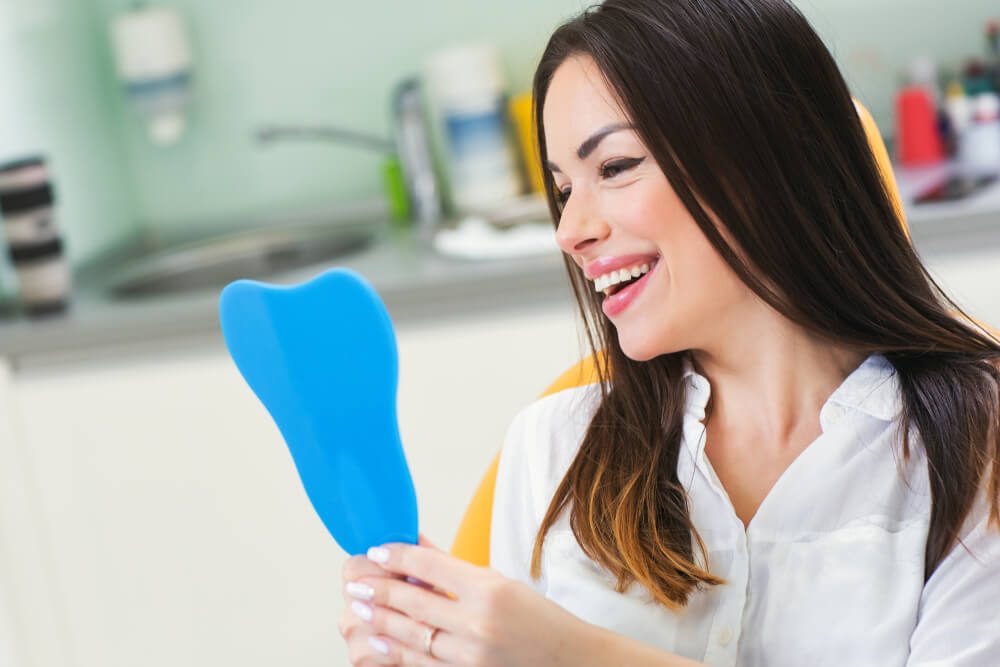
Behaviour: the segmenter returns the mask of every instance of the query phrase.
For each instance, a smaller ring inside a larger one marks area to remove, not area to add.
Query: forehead
[[[561,153],[574,152],[579,144],[597,130],[612,123],[629,121],[617,102],[617,98],[605,82],[602,74],[592,59],[587,56],[573,56],[565,60],[555,71],[545,98],[543,110],[544,131],[548,151],[556,160]]]

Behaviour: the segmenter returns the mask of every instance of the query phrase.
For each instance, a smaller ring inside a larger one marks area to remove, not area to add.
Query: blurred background
[[[585,5],[577,0],[466,1],[172,0],[0,0],[0,551],[0,664],[15,667],[106,667],[132,665],[347,665],[339,634],[341,553],[312,511],[277,429],[238,375],[222,343],[216,314],[220,287],[241,276],[293,284],[334,265],[358,269],[380,290],[397,328],[400,359],[399,419],[419,498],[422,531],[445,548],[511,417],[582,354],[574,308],[541,201],[527,120],[532,69],[551,30]],[[941,284],[975,317],[1000,325],[1000,57],[996,3],[985,0],[803,0],[798,3],[831,48],[856,97],[871,110],[891,151],[916,247]]]

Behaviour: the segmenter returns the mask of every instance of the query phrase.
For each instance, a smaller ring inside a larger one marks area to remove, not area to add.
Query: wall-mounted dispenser
[[[173,9],[136,4],[133,8],[112,19],[111,32],[118,74],[123,83],[129,104],[137,112],[142,115],[151,139],[158,145],[169,145],[179,140],[186,126],[186,109],[190,101],[193,63],[187,30],[182,16]]]

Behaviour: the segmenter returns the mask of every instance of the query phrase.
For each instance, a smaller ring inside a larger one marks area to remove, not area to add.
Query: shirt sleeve
[[[919,608],[917,624],[911,636],[908,667],[980,667],[986,665],[1000,665],[1000,623],[997,616],[1000,611],[1000,529],[989,524],[987,503],[981,495],[965,523],[961,544],[956,545],[939,565],[924,587]]]
[[[490,566],[505,576],[526,584],[544,594],[542,582],[531,579],[530,564],[534,541],[540,522],[536,509],[538,499],[533,488],[533,478],[538,472],[531,464],[531,453],[538,443],[533,423],[537,420],[537,412],[530,407],[517,415],[508,429],[500,456],[492,511],[490,541]]]

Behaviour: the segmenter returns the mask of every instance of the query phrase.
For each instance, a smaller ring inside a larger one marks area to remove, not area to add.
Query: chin
[[[644,362],[666,354],[676,353],[688,349],[675,337],[665,337],[662,330],[659,336],[649,335],[649,331],[646,335],[631,336],[626,332],[619,329],[618,343],[624,355],[635,362]]]
[[[642,362],[648,361],[663,354],[662,346],[653,345],[651,341],[631,341],[627,339],[619,339],[619,344],[624,355],[633,361]]]

